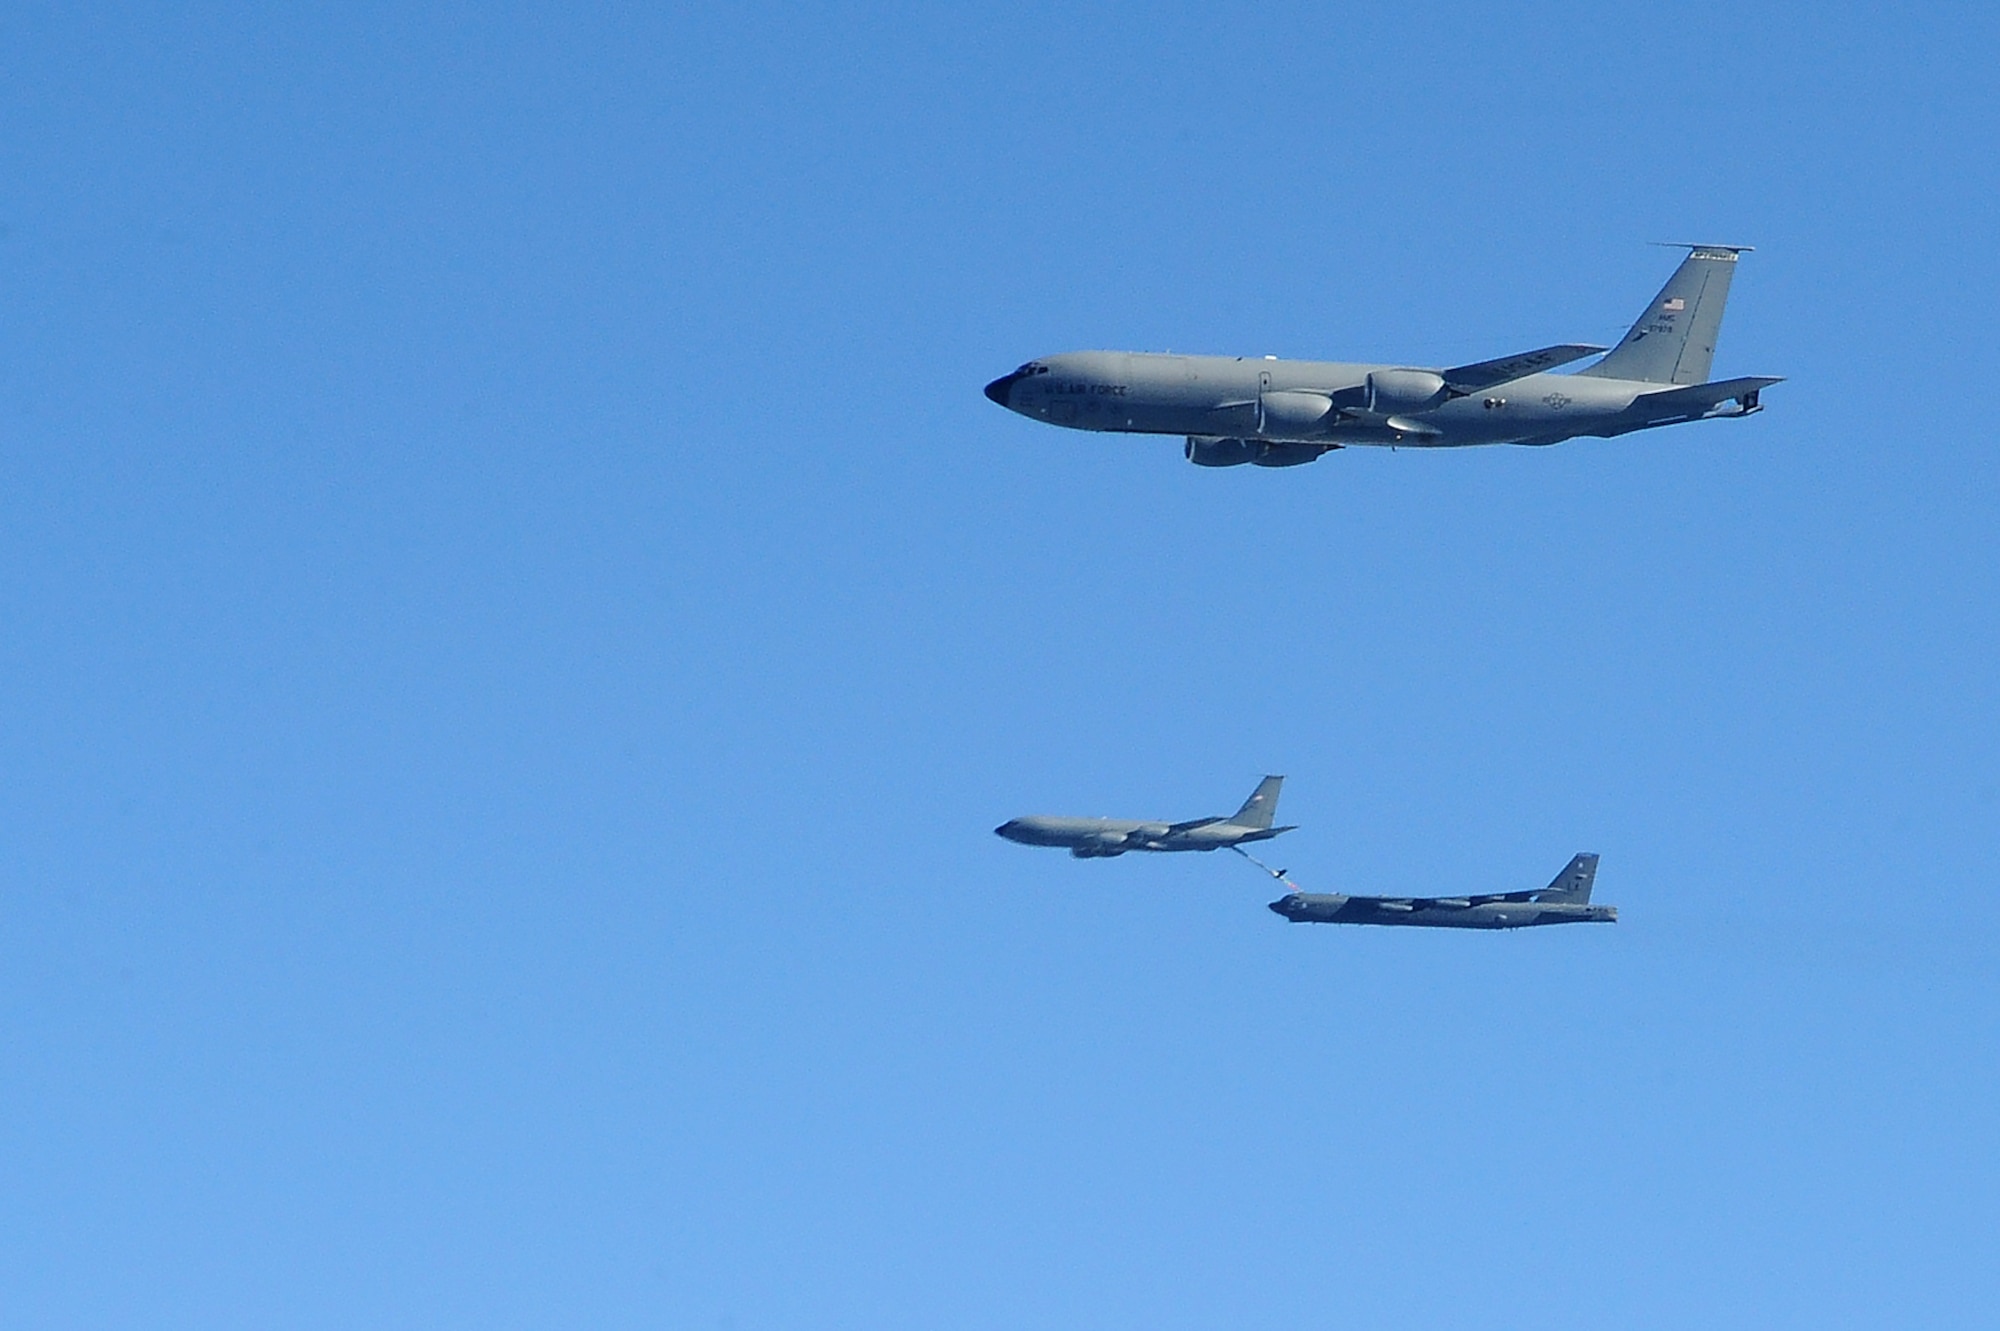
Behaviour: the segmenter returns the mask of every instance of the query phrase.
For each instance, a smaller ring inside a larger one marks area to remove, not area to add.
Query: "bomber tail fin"
[[[1237,812],[1227,820],[1233,825],[1268,830],[1273,824],[1283,776],[1266,776]]]
[[[1700,384],[1708,379],[1729,289],[1738,257],[1751,247],[1691,245],[1686,258],[1616,348],[1596,364],[1579,371],[1580,375],[1676,385]]]
[[[1599,857],[1596,853],[1578,853],[1545,889],[1534,895],[1538,901],[1576,904],[1587,904],[1590,898]]]

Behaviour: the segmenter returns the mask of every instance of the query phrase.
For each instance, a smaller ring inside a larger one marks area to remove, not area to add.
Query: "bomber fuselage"
[[[1617,907],[1584,903],[1430,898],[1383,898],[1294,892],[1269,904],[1269,909],[1294,923],[1335,923],[1479,929],[1507,929],[1576,922],[1616,922]]]

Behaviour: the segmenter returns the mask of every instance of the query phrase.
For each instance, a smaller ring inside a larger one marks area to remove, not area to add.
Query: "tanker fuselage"
[[[1636,397],[1660,385],[1571,375],[1534,374],[1483,392],[1453,397],[1435,370],[1388,365],[1141,353],[1091,351],[1066,353],[1032,361],[987,387],[988,397],[1023,416],[1076,430],[1188,436],[1191,456],[1206,440],[1223,447],[1210,465],[1256,459],[1227,456],[1228,445],[1308,445],[1306,461],[1326,448],[1351,445],[1456,446],[1510,442],[1549,443],[1582,434],[1616,434],[1651,423],[1628,415]]]

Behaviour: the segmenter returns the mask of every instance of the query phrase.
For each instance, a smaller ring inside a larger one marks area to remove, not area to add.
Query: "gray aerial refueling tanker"
[[[1185,435],[1184,455],[1196,465],[1286,467],[1315,461],[1326,452],[1349,446],[1450,447],[1501,443],[1546,445],[1581,436],[1608,437],[1687,421],[1745,417],[1760,411],[1762,390],[1782,380],[1771,376],[1708,381],[1730,285],[1743,246],[1690,245],[1688,255],[1615,349],[1573,375],[1548,371],[1606,350],[1598,345],[1565,344],[1450,368],[1097,351],[1064,353],[1028,362],[984,388],[991,401],[1029,418],[1083,431]]]

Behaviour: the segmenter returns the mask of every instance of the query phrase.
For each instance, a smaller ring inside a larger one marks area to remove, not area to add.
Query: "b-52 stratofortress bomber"
[[[1271,869],[1244,852],[1240,853],[1292,890],[1268,908],[1294,923],[1331,923],[1481,929],[1507,929],[1575,922],[1617,922],[1617,907],[1589,903],[1599,855],[1579,852],[1545,889],[1450,897],[1398,897],[1305,893],[1282,870]]]
[[[1283,776],[1266,776],[1235,814],[1175,823],[1039,815],[1015,818],[993,829],[1002,838],[1028,845],[1067,847],[1075,858],[1107,858],[1131,852],[1211,851],[1269,839],[1296,828],[1272,826]]]
[[[1097,351],[1065,353],[1034,360],[985,386],[986,397],[1018,414],[1064,427],[1103,432],[1185,435],[1185,456],[1196,465],[1286,467],[1315,461],[1326,452],[1347,446],[1448,447],[1487,444],[1549,445],[1580,436],[1606,437],[1695,420],[1745,417],[1760,410],[1760,393],[1780,378],[1756,376],[1707,382],[1734,268],[1747,247],[1691,244],[1688,255],[1620,343],[1599,361],[1573,374],[1551,375],[1550,370],[1606,350],[1598,345],[1563,344],[1450,368]]]

